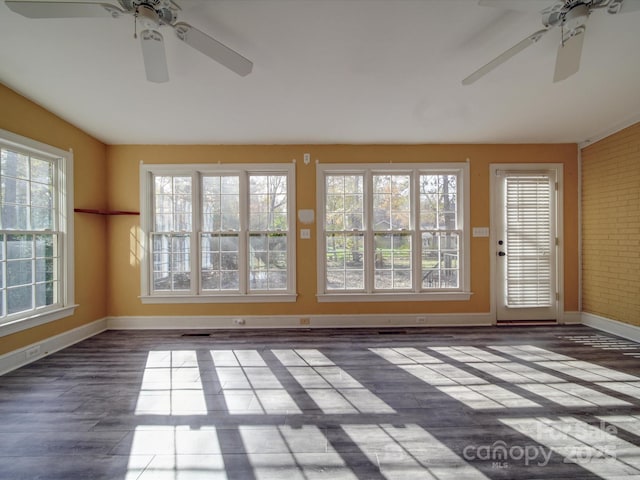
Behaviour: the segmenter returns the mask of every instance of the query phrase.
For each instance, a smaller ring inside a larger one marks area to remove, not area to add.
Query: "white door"
[[[519,166],[515,169],[493,165],[492,169],[494,230],[491,235],[494,242],[495,264],[496,318],[498,322],[557,320],[559,291],[557,285],[558,274],[557,269],[558,250],[557,223],[558,195],[558,169],[524,170],[527,166]]]

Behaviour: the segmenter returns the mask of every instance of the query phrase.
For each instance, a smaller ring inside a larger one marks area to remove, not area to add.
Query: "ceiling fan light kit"
[[[141,47],[147,80],[156,83],[166,83],[169,79],[163,36],[159,30],[166,25],[173,28],[178,38],[188,45],[241,76],[247,76],[252,70],[254,63],[212,37],[185,22],[177,22],[178,12],[182,9],[174,0],[118,0],[119,6],[106,3],[79,2],[31,1],[4,0],[9,9],[25,17],[37,19],[70,18],[94,18],[103,17],[118,18],[124,15],[133,15],[136,24],[142,28],[140,35]]]
[[[538,41],[547,33],[555,27],[559,27],[561,31],[561,42],[557,50],[555,71],[553,81],[558,82],[568,78],[579,70],[580,62],[588,18],[595,10],[604,9],[610,14],[618,14],[640,11],[640,0],[566,0],[556,2],[540,11],[542,23],[545,28],[530,35],[520,42],[462,80],[462,85],[470,85],[534,43]],[[479,5],[518,10],[531,11],[532,6],[539,5],[540,2],[529,1],[524,3],[517,0],[479,0]]]

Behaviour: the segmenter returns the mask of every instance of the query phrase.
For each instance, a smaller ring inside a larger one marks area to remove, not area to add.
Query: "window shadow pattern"
[[[246,335],[215,332],[206,337],[182,339],[169,332],[108,332],[0,379],[0,472],[8,478],[30,478],[40,471],[43,478],[183,479],[420,479],[601,478],[607,480],[640,477],[640,365],[620,351],[609,351],[559,338],[550,333],[504,341],[497,335],[472,334],[440,335],[432,330],[412,335],[377,336],[366,332],[285,332],[282,338],[275,332]],[[130,349],[115,348],[117,338],[126,336],[142,343]],[[37,393],[28,387],[37,380],[42,387]]]

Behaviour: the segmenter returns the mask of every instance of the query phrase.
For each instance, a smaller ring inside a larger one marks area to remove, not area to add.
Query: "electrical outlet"
[[[417,316],[416,323],[421,324],[425,324],[426,322],[426,317],[422,316],[418,317]]]
[[[310,325],[310,322],[311,324],[310,318],[300,318],[300,325]]]
[[[37,357],[40,353],[41,348],[39,344],[30,348],[25,351],[27,361],[28,360]]]
[[[233,324],[238,325],[245,325],[245,319],[239,318],[235,318],[237,319],[233,319]]]

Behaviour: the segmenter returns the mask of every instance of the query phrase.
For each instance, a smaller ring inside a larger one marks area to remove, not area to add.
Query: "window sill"
[[[182,304],[193,303],[195,304],[202,303],[288,303],[297,301],[297,294],[281,293],[283,294],[262,294],[240,295],[148,295],[139,297],[143,304]]]
[[[422,301],[467,301],[471,298],[472,292],[430,292],[414,293],[405,292],[401,293],[376,293],[372,294],[360,293],[340,293],[318,294],[317,299],[319,303],[330,302],[399,302]]]
[[[78,304],[58,308],[26,317],[15,319],[7,322],[0,325],[0,337],[6,336],[15,333],[32,328],[73,315]]]

